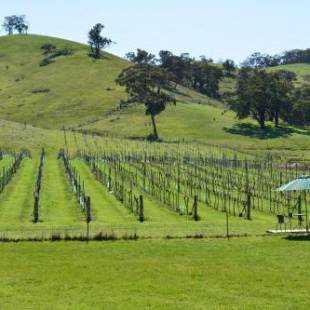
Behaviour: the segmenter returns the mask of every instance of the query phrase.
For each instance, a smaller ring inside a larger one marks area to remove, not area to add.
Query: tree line
[[[153,140],[158,140],[159,137],[155,119],[158,114],[165,110],[167,104],[176,102],[170,91],[174,91],[179,84],[190,88],[216,99],[222,99],[227,103],[229,108],[234,111],[239,119],[251,117],[257,121],[263,130],[266,126],[266,121],[273,121],[278,128],[281,120],[293,125],[305,126],[310,125],[310,86],[306,85],[295,87],[296,73],[285,70],[280,70],[276,72],[269,72],[264,69],[270,66],[293,62],[307,62],[307,54],[309,50],[304,51],[298,50],[285,52],[280,61],[278,57],[264,56],[258,53],[254,54],[238,68],[234,61],[228,59],[220,64],[215,64],[212,59],[204,57],[197,59],[193,58],[186,52],[178,56],[167,50],[161,50],[157,57],[143,49],[137,49],[137,51],[127,53],[126,58],[133,64],[121,72],[116,82],[125,87],[129,96],[128,103],[138,102],[144,104],[146,114],[150,115],[153,129],[153,133],[148,137]],[[101,49],[110,45],[112,41],[100,34],[105,26],[98,24],[89,32],[90,55],[95,58],[100,58]],[[224,94],[223,99],[219,93],[219,83],[225,77],[235,78],[236,84],[235,91]]]
[[[305,63],[310,64],[310,48],[305,50],[299,49],[295,49],[286,51],[282,54],[278,55],[272,55],[256,52],[249,56],[241,65],[243,67],[264,68],[277,66],[281,65],[301,63]]]
[[[219,82],[226,76],[232,76],[236,70],[236,64],[231,60],[226,60],[222,66],[213,64],[213,60],[202,57],[198,60],[190,57],[189,53],[183,53],[178,56],[167,50],[163,50],[159,52],[158,57],[138,48],[136,52],[131,52],[126,54],[126,58],[136,65],[147,64],[155,66],[162,69],[168,74],[170,81],[174,83],[174,88],[177,88],[178,85],[182,85],[193,89],[209,96],[210,97],[218,99],[220,97],[219,90]]]

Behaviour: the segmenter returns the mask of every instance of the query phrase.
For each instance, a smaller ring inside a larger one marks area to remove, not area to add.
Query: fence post
[[[193,217],[194,221],[198,221],[199,220],[198,211],[198,197],[196,194],[194,197],[193,212]]]
[[[251,220],[251,197],[250,186],[248,170],[248,166],[247,161],[245,162],[246,168],[246,194],[247,198],[246,207],[246,218],[249,220]]]
[[[91,215],[91,203],[90,198],[88,195],[86,198],[86,216],[87,232],[87,243],[89,240],[89,228],[91,220],[92,220]]]
[[[34,223],[38,223],[39,219],[39,198],[37,194],[38,193],[35,193],[34,198]]]
[[[226,234],[228,241],[229,239],[229,217],[227,209],[227,207],[225,211],[226,215]]]
[[[144,222],[144,206],[143,197],[144,196],[140,195],[139,200],[139,220],[140,222]]]

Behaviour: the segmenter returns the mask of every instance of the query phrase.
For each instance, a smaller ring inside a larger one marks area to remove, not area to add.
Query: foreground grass
[[[0,275],[1,279],[0,296],[2,309],[183,309],[297,309],[309,309],[309,271],[308,264],[310,257],[310,241],[289,241],[278,238],[246,238],[229,240],[182,240],[124,242],[58,243],[36,243],[0,244]]]

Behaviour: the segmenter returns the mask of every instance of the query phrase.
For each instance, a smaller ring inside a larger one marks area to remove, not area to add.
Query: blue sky
[[[82,42],[87,42],[87,33],[90,27],[97,22],[101,22],[106,25],[106,33],[117,43],[109,48],[110,52],[123,56],[126,52],[141,48],[156,53],[163,48],[178,54],[184,52],[188,52],[193,56],[205,55],[216,60],[230,58],[239,62],[253,52],[258,51],[270,53],[275,53],[294,48],[310,48],[310,0],[111,0],[55,0],[51,1],[35,0],[12,0],[0,2],[0,19],[7,15],[16,14],[26,14],[30,25],[30,32],[60,37]]]

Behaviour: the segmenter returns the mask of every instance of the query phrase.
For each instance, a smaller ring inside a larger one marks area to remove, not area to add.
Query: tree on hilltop
[[[112,42],[112,40],[106,37],[102,36],[102,32],[105,26],[100,23],[98,23],[90,30],[88,35],[89,41],[88,41],[90,48],[90,56],[96,59],[100,59],[101,57],[101,50],[109,46]]]
[[[229,77],[233,76],[233,74],[236,70],[236,66],[233,60],[228,59],[223,63],[223,67],[225,71],[225,75]]]
[[[2,26],[5,31],[10,35],[14,34],[15,29],[19,34],[27,34],[29,27],[28,23],[26,21],[26,16],[24,15],[11,15],[13,16],[8,16],[4,18],[4,22]]]

